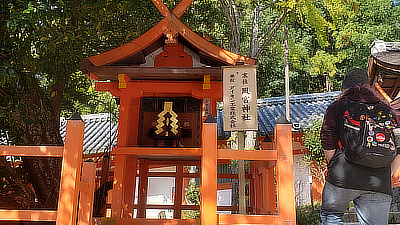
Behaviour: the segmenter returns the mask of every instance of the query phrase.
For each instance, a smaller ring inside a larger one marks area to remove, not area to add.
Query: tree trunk
[[[239,12],[237,4],[234,0],[220,0],[224,13],[226,16],[228,20],[231,30],[231,48],[230,50],[235,53],[240,54],[240,45],[241,41],[240,36]]]
[[[31,77],[27,74],[23,74],[21,78],[20,84],[15,86],[20,88],[18,91],[22,97],[18,103],[12,110],[9,122],[5,124],[10,136],[13,138],[13,144],[30,146],[41,145],[54,145],[59,146],[63,145],[59,130],[59,118],[55,114],[52,106],[50,102],[44,95],[44,94],[35,78]],[[23,157],[23,167],[28,174],[29,180],[35,191],[39,207],[49,209],[57,209],[57,204],[60,178],[61,168],[61,159],[50,157]]]
[[[250,42],[249,57],[254,58],[255,58],[258,51],[259,45],[258,32],[259,34],[259,20],[261,9],[258,3],[254,9],[254,15],[252,25],[252,30],[250,40]]]
[[[56,124],[59,124],[60,122],[61,107],[63,99],[63,95],[65,88],[65,82],[58,82],[54,84],[53,84],[52,88],[51,99],[50,99],[55,119]]]
[[[63,145],[63,143],[59,131],[59,110],[57,116],[53,107],[49,101],[46,101],[40,88],[34,83],[32,89],[26,96],[26,105],[31,113],[39,117],[36,124],[31,124],[26,127],[26,141],[25,145]],[[57,209],[57,205],[60,179],[61,173],[61,158],[45,157],[23,157],[24,166],[29,175],[30,181],[34,188],[40,204],[45,208]]]
[[[288,29],[286,24],[284,27],[284,37],[285,61],[285,87],[286,105],[286,118],[289,122],[290,120],[290,111],[289,92],[289,88],[290,90],[289,83],[289,48],[288,33]]]
[[[327,92],[331,92],[332,91],[331,88],[332,90],[331,86],[329,76],[328,74],[324,74],[325,77],[326,89]]]

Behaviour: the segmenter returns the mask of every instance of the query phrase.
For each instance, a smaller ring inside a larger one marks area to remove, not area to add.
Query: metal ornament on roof
[[[178,40],[177,38],[179,34],[179,32],[174,29],[168,29],[163,32],[166,37],[165,42],[165,44],[169,46],[173,45],[177,45],[178,44]]]

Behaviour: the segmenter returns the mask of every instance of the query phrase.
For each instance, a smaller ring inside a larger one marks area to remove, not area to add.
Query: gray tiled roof
[[[100,153],[104,152],[110,148],[110,131],[111,133],[111,145],[116,147],[118,124],[114,121],[112,119],[110,124],[110,114],[106,113],[99,114],[81,115],[83,122],[84,120],[85,125],[84,144],[83,149],[84,147],[83,153],[86,154]],[[64,141],[65,138],[67,118],[61,117],[60,122],[60,133]]]
[[[293,125],[293,132],[301,132],[303,128],[310,124],[314,118],[322,118],[328,105],[334,101],[338,97],[341,92],[333,92],[309,94],[290,96],[289,100],[290,104],[290,121]],[[281,97],[275,97],[260,99],[257,100],[258,110],[258,131],[259,135],[264,135],[266,134],[271,135],[274,133],[274,129],[277,119],[286,113],[286,109],[285,96]],[[229,132],[223,132],[223,125],[222,110],[219,110],[217,115],[218,131],[218,137],[222,139],[229,137]]]
[[[322,119],[326,109],[339,95],[342,92],[338,91],[337,92],[333,92],[309,94],[290,96],[289,100],[290,104],[290,121],[293,125],[293,131],[301,131],[305,127],[309,125],[313,119],[317,118]],[[272,98],[258,99],[258,117],[259,133],[264,134],[273,134],[276,122],[281,115],[285,115],[286,107],[285,97],[274,97]]]

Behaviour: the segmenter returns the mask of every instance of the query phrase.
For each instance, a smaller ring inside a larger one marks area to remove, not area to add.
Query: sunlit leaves
[[[304,158],[310,161],[314,161],[320,163],[325,160],[324,154],[321,142],[320,135],[322,123],[322,119],[314,118],[311,125],[308,127],[304,129],[304,136],[303,138],[305,149],[303,152],[304,154]]]
[[[320,135],[322,123],[322,119],[314,118],[311,125],[307,128],[305,128],[303,138],[305,149],[306,150],[302,150],[303,154],[303,159],[310,167],[310,171],[313,177],[318,178],[323,184],[325,175],[327,169],[327,165],[324,153],[321,142]]]
[[[352,67],[357,67],[366,68],[367,62],[370,52],[370,47],[375,39],[383,40],[388,42],[393,41],[400,41],[400,27],[399,23],[400,13],[400,7],[392,7],[392,0],[373,0],[369,1],[360,1],[358,5],[359,7],[359,12],[350,18],[345,15],[338,19],[337,30],[333,35],[338,56],[342,57],[343,61],[338,66],[344,68],[344,73]]]
[[[338,60],[335,56],[320,50],[310,59],[309,66],[310,64],[310,74],[314,76],[321,76],[325,78],[326,82],[326,91],[333,91],[331,83],[337,71],[336,62],[337,64]]]
[[[313,75],[326,75],[330,77],[333,77],[336,73],[337,71],[336,64],[338,61],[336,57],[335,56],[320,50],[310,59],[310,74]]]

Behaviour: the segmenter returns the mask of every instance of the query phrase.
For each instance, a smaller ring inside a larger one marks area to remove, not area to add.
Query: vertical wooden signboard
[[[236,131],[257,130],[257,95],[256,72],[256,66],[232,66],[228,67],[223,67],[223,95],[224,129],[226,131]]]
[[[223,67],[223,93],[224,131],[238,131],[238,149],[241,150],[245,149],[244,142],[244,131],[256,130],[258,129],[257,118],[257,101],[256,66],[232,66],[228,67]],[[239,214],[246,214],[245,195],[245,180],[244,161],[239,159],[238,164],[239,195]]]

